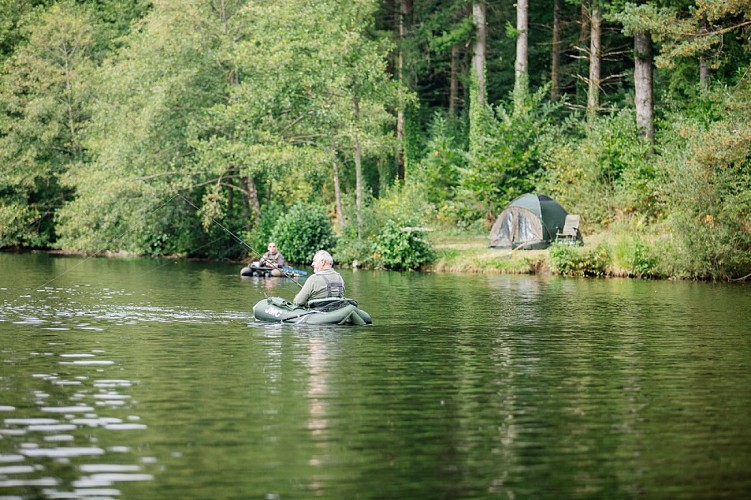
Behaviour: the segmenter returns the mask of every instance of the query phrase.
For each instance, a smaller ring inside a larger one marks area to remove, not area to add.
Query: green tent
[[[490,247],[506,249],[545,249],[555,240],[557,232],[564,227],[567,212],[561,205],[547,196],[527,193],[517,198],[508,205],[499,215],[490,232]]]

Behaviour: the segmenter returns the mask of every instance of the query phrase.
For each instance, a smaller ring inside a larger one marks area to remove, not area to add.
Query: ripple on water
[[[41,411],[45,412],[54,413],[70,413],[91,412],[95,409],[90,406],[61,406],[59,407],[42,407]]]
[[[88,361],[80,360],[74,361],[60,361],[59,364],[62,365],[66,365],[89,366],[106,366],[115,364],[114,361],[106,360],[92,360]]]
[[[83,464],[78,467],[81,471],[89,473],[102,473],[106,472],[110,473],[115,472],[119,473],[140,471],[141,467],[137,465],[111,464]]]
[[[48,477],[42,477],[44,478],[32,479],[22,479],[0,480],[0,487],[6,487],[10,488],[15,487],[22,487],[29,486],[33,487],[46,486],[58,486],[58,480],[54,478]]]
[[[75,439],[73,435],[65,434],[57,434],[53,435],[49,435],[44,437],[44,440],[48,442],[69,442],[74,440]]]
[[[26,434],[27,433],[26,429],[0,429],[0,436],[22,436]]]
[[[33,448],[21,450],[21,453],[26,456],[32,458],[44,457],[49,458],[66,458],[103,455],[105,453],[102,448],[94,447],[58,447],[56,448]]]
[[[97,394],[93,395],[94,399],[115,400],[120,400],[129,399],[132,397],[128,395],[124,395],[113,393],[107,393],[105,394]]]
[[[80,497],[89,498],[103,498],[103,499],[115,497],[120,496],[121,493],[120,490],[112,488],[77,488],[72,491],[76,498]],[[65,498],[64,496],[58,498]]]
[[[76,418],[70,421],[78,425],[84,425],[90,427],[103,427],[114,424],[121,423],[122,419],[117,418],[113,417],[89,417],[85,418]]]
[[[13,466],[0,466],[0,475],[5,474],[22,474],[31,473],[35,471],[35,467],[28,465],[15,465]]]
[[[95,381],[93,385],[98,388],[123,387],[129,387],[133,384],[128,380],[106,379],[100,379],[102,380]]]
[[[143,424],[125,423],[119,423],[117,424],[107,424],[103,427],[108,430],[140,430],[147,429],[147,426]]]
[[[81,485],[85,482],[92,484],[97,484],[102,486],[106,486],[116,482],[137,481],[149,481],[154,479],[153,474],[139,474],[117,473],[95,473],[76,482],[76,485]]]
[[[59,423],[59,420],[55,419],[47,418],[5,418],[4,421],[6,425],[24,425],[28,426],[35,425],[50,425]]]

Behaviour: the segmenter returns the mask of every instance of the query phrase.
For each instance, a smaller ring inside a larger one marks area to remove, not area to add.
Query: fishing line
[[[89,260],[101,254],[106,251],[106,249],[97,251],[90,255],[88,255],[77,264],[55,276],[41,285],[34,289],[41,289],[68,273],[76,269],[81,266]],[[153,212],[157,211],[171,203],[179,194],[179,192],[161,205],[155,208]],[[132,229],[128,228],[116,237],[113,241],[122,238]]]
[[[254,253],[260,257],[264,256],[252,247],[252,246],[243,240],[238,236],[215,219],[213,217],[209,216],[212,222],[217,225],[236,240],[241,243],[249,249]],[[175,196],[180,196],[183,200],[191,206],[197,211],[200,211],[200,208],[184,196],[179,193]]]
[[[86,256],[78,263],[53,277],[35,288],[38,290],[46,287],[68,273],[73,271],[86,263],[87,261],[100,255],[107,250],[103,249]],[[213,223],[217,224],[221,228],[229,235],[249,249],[255,254],[262,258],[262,254],[227,228],[214,218],[210,217]],[[152,212],[155,212],[172,203],[178,196],[195,209],[200,210],[197,206],[184,196],[178,192],[162,204],[153,209]],[[302,285],[289,276],[286,272],[282,271],[283,277],[289,279],[299,287],[302,288]],[[113,241],[116,241],[126,235],[132,229],[128,228],[114,238]],[[155,270],[168,264],[168,262],[147,272],[148,273]],[[202,248],[215,242],[213,241],[198,248]]]
[[[217,225],[236,240],[252,251],[256,255],[261,258],[263,258],[263,255],[250,245],[214,218],[209,216],[212,222]],[[293,278],[286,272],[282,270],[280,270],[284,278],[289,279],[299,287],[302,288],[302,285]],[[195,209],[195,210],[200,211],[199,207],[198,207],[192,202],[184,196],[178,192],[177,196],[179,196],[187,203]]]

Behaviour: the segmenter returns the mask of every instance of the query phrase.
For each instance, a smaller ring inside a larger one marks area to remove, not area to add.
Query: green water
[[[268,294],[292,298],[299,287],[290,281],[239,278],[240,266],[133,259],[95,259],[0,253],[0,498],[230,499],[261,498],[739,498],[751,495],[751,290],[747,285],[617,280],[580,280],[551,277],[406,274],[343,271],[349,295],[373,316],[374,327],[302,327],[254,323],[251,306]]]

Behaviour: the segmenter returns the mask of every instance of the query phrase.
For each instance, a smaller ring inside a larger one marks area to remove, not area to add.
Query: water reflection
[[[130,380],[109,378],[102,375],[115,364],[103,351],[89,352],[66,351],[66,342],[48,342],[45,352],[31,353],[26,361],[35,364],[36,359],[52,358],[59,371],[43,373],[11,373],[2,377],[5,386],[13,388],[13,400],[25,402],[21,405],[0,407],[2,422],[0,429],[0,496],[23,498],[116,498],[122,493],[115,485],[127,481],[152,481],[155,475],[141,465],[122,463],[128,461],[130,447],[126,445],[102,446],[99,441],[116,442],[118,433],[125,432],[131,433],[147,429],[137,415],[113,416],[110,412],[122,409],[128,411],[133,399],[126,391],[134,385]],[[3,351],[7,369],[8,353],[21,354],[7,346]],[[128,436],[124,442],[128,443],[133,436]]]
[[[545,277],[423,275],[415,273],[345,273],[349,291],[376,319],[370,328],[301,327],[254,323],[249,312],[253,304],[269,294],[291,298],[298,288],[287,280],[240,279],[237,267],[192,263],[158,266],[150,262],[87,261],[58,280],[40,288],[37,272],[60,273],[78,260],[44,259],[38,268],[25,257],[0,255],[0,273],[12,278],[0,290],[0,496],[27,498],[312,498],[412,498],[745,497],[751,489],[751,391],[751,347],[746,326],[751,319],[749,288],[723,285],[612,280],[569,280]]]
[[[309,407],[309,418],[307,427],[311,434],[311,439],[314,444],[314,451],[309,461],[310,465],[320,469],[325,466],[328,458],[328,446],[326,408],[325,402],[328,389],[326,377],[327,364],[326,347],[325,342],[317,336],[309,336],[308,341],[308,367],[309,371],[307,395]],[[313,495],[319,496],[325,494],[323,479],[319,474],[312,474],[309,488]]]

